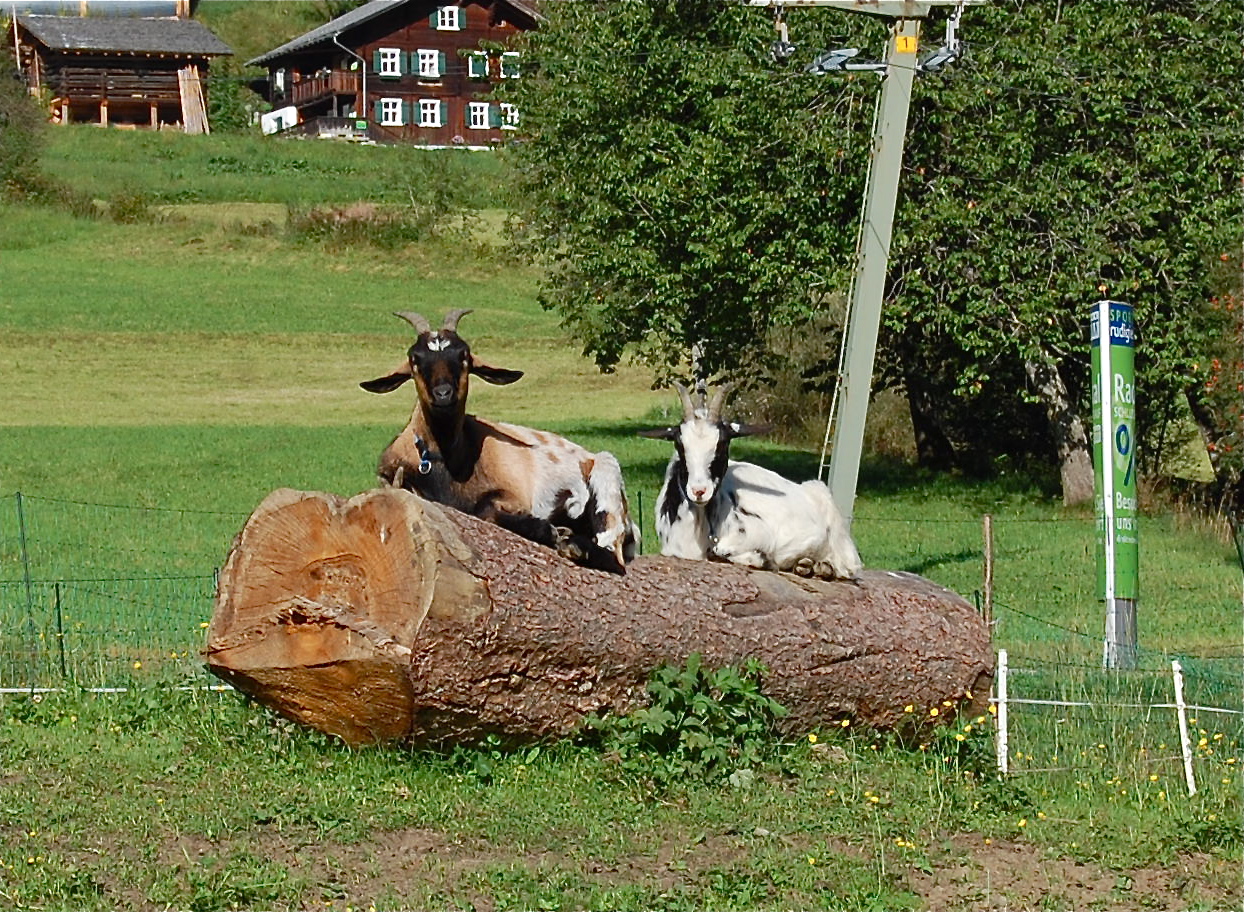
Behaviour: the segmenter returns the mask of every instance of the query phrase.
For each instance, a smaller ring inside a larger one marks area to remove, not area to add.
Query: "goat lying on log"
[[[807,576],[855,579],[862,567],[858,551],[826,485],[816,480],[798,484],[758,465],[728,460],[730,440],[766,431],[765,427],[722,421],[720,411],[730,387],[719,387],[709,405],[702,391],[698,407],[685,386],[675,383],[685,413],[681,425],[639,432],[641,436],[670,440],[675,446],[657,502],[656,524],[664,555],[697,560],[716,558],[750,567],[791,571]]]
[[[477,359],[457,332],[458,320],[471,310],[453,310],[438,331],[421,315],[410,312],[396,313],[419,333],[404,362],[387,375],[359,384],[369,392],[386,393],[413,379],[418,397],[409,423],[382,453],[377,471],[383,483],[412,490],[425,498],[493,522],[528,539],[553,548],[578,564],[619,574],[634,555],[638,530],[630,518],[621,470],[616,458],[608,452],[592,453],[560,436],[524,427],[484,420],[465,413],[470,373],[492,384],[517,382],[523,372],[493,367]]]

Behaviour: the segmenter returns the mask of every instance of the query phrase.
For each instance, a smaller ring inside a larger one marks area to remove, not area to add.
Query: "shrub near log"
[[[681,666],[695,653],[709,669],[759,662],[766,670],[764,694],[789,710],[778,729],[798,736],[848,719],[886,730],[913,718],[910,710],[987,697],[993,666],[987,626],[960,596],[912,574],[867,570],[858,582],[822,581],[729,565],[661,557],[638,557],[621,577],[583,568],[503,529],[397,489],[381,488],[347,499],[324,493],[276,490],[259,505],[237,537],[222,572],[205,654],[210,671],[281,714],[357,745],[398,739],[428,746],[476,743],[492,734],[510,742],[557,738],[573,733],[587,717],[624,714],[647,703],[647,681],[662,666]]]

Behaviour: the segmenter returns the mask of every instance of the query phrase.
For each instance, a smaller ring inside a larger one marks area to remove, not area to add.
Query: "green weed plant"
[[[764,666],[751,658],[739,667],[707,668],[699,653],[692,653],[682,667],[667,666],[657,670],[648,684],[649,704],[625,715],[592,718],[587,725],[598,734],[605,748],[617,753],[623,769],[665,788],[689,778],[701,781],[727,780],[733,785],[746,785],[755,777],[757,769],[770,757],[775,741],[774,723],[788,713],[784,706],[761,692]]]

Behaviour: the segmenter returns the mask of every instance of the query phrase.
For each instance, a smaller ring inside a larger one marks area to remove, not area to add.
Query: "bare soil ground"
[[[708,872],[747,865],[752,834],[724,833],[708,835],[694,846],[667,844],[656,855],[601,862],[588,857],[460,842],[432,829],[405,829],[381,833],[366,842],[346,844],[287,833],[249,834],[243,846],[182,835],[160,849],[161,862],[173,869],[202,866],[200,877],[221,859],[246,851],[286,868],[324,898],[320,907],[366,909],[380,897],[410,897],[416,909],[429,894],[452,898],[456,907],[494,912],[499,903],[482,888],[477,872],[511,866],[533,872],[568,871],[602,887],[636,886],[660,893],[691,885]],[[1159,911],[1238,912],[1244,908],[1244,869],[1239,865],[1202,855],[1182,856],[1174,864],[1121,871],[1057,856],[1033,844],[995,840],[987,842],[977,835],[948,835],[931,854],[926,869],[889,870],[895,886],[912,891],[929,912],[1149,912]],[[147,908],[144,897],[120,884],[108,885],[136,908]],[[872,864],[865,849],[845,844],[830,846],[844,856]]]

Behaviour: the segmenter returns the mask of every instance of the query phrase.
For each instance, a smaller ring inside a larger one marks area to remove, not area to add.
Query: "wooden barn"
[[[362,135],[433,147],[489,148],[504,140],[517,123],[517,112],[509,105],[488,98],[497,82],[519,77],[518,52],[504,49],[519,32],[537,27],[539,15],[532,3],[515,0],[468,0],[450,5],[423,0],[374,0],[247,62],[269,70],[269,98],[275,111],[265,117],[264,132],[291,131],[314,134]]]
[[[104,125],[157,128],[175,125],[189,133],[207,133],[209,128],[202,81],[212,58],[232,54],[232,50],[201,23],[185,18],[83,17],[18,14],[14,21],[14,38],[19,66],[32,90],[50,97],[50,120],[59,123],[89,122]]]

